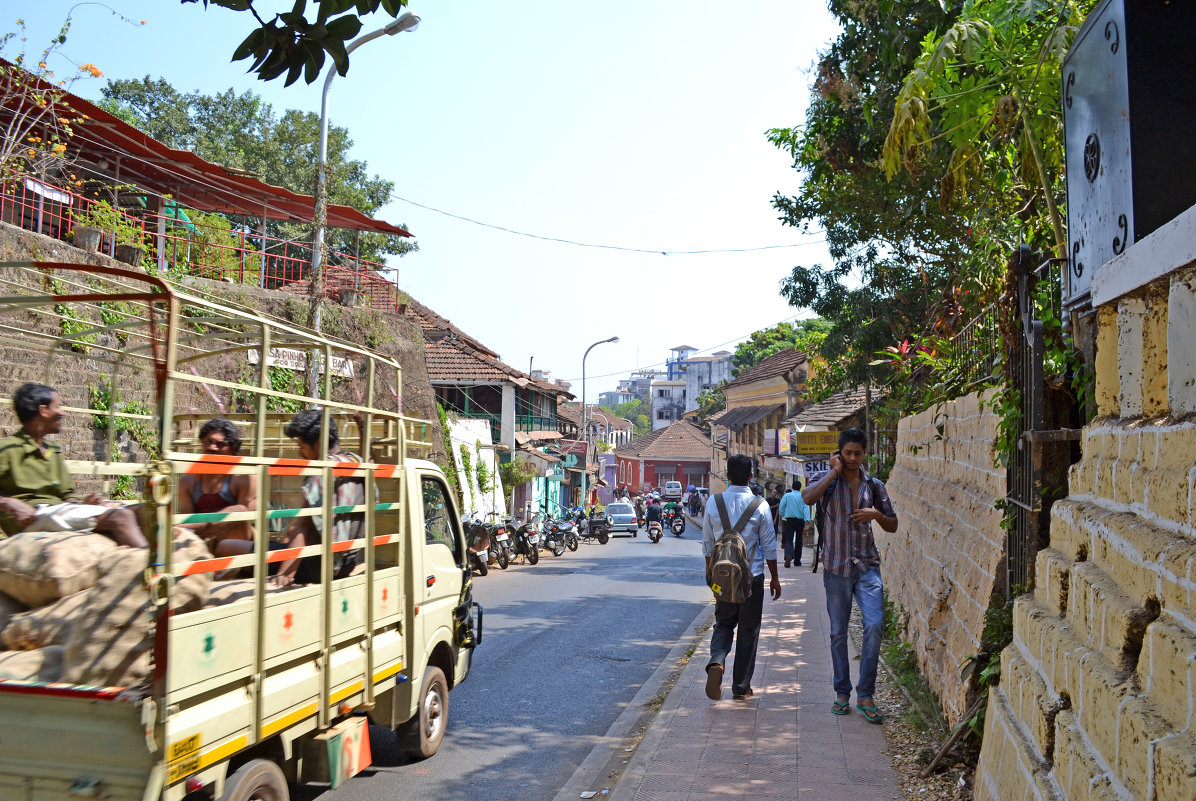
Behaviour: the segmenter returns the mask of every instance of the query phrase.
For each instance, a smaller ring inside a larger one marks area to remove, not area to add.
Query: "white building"
[[[686,409],[686,383],[685,379],[675,380],[663,380],[659,379],[651,381],[651,417],[653,430],[665,428],[682,419],[684,413]]]

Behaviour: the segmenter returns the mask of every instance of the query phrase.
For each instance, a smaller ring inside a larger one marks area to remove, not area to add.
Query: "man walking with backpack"
[[[713,700],[720,700],[725,661],[734,640],[735,652],[731,691],[735,700],[745,700],[753,694],[750,684],[754,669],[763,605],[765,564],[770,572],[769,590],[774,601],[780,598],[781,588],[777,572],[775,531],[767,502],[752,493],[748,485],[752,475],[752,462],[748,456],[734,455],[727,459],[727,475],[731,486],[722,495],[712,495],[706,505],[703,523],[703,551],[706,556],[706,580],[716,597],[715,622],[711,642],[711,655],[707,668],[706,695]]]
[[[829,621],[835,698],[831,712],[837,715],[848,715],[851,689],[847,641],[847,629],[853,596],[861,612],[863,630],[856,708],[872,723],[882,723],[884,718],[873,701],[883,623],[883,585],[879,569],[879,556],[873,536],[872,522],[876,521],[888,533],[897,531],[898,521],[883,483],[869,475],[863,467],[867,449],[867,435],[857,427],[841,431],[838,441],[839,450],[830,459],[830,471],[802,492],[802,499],[809,504],[817,504],[816,522],[821,540],[824,569],[824,585]]]

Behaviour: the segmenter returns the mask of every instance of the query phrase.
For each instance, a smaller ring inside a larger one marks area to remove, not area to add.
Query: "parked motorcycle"
[[[535,518],[519,525],[513,518],[508,520],[507,527],[511,533],[509,543],[511,560],[517,556],[522,557],[531,565],[535,565],[539,560],[539,534]]]
[[[660,521],[656,520],[648,522],[648,537],[655,543],[659,542],[663,534],[663,529]]]
[[[607,516],[603,514],[595,514],[584,520],[584,527],[582,530],[582,536],[584,540],[596,539],[598,543],[604,545],[608,543],[610,535],[610,527],[613,521]]]
[[[485,524],[477,520],[473,520],[468,523],[466,531],[468,538],[467,546],[469,563],[472,569],[476,570],[480,576],[486,576],[488,572],[488,567],[490,536],[490,530]]]
[[[562,522],[555,519],[550,516],[546,516],[543,521],[540,546],[549,551],[556,557],[563,555],[566,547]]]
[[[487,524],[490,535],[491,546],[490,551],[494,557],[500,569],[505,570],[509,565],[511,556],[510,545],[510,537],[507,526],[500,523],[494,522]]]

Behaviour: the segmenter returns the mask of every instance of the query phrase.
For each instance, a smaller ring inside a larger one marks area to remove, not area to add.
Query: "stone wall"
[[[983,406],[984,394],[972,394],[899,421],[896,464],[886,485],[900,520],[897,532],[890,535],[875,528],[886,588],[891,599],[907,612],[906,639],[915,645],[922,672],[939,697],[948,722],[957,723],[969,704],[967,684],[960,679],[960,663],[969,655],[977,653],[989,602],[1003,561],[1005,538],[995,501],[1005,495],[1005,472],[993,466],[997,416]]]
[[[377,401],[389,409],[398,405],[406,415],[431,422],[426,439],[433,443],[433,459],[445,460],[434,396],[428,376],[423,340],[417,321],[411,316],[331,305],[327,307],[325,328],[341,339],[369,347],[396,360],[403,367],[401,398]],[[0,396],[10,397],[13,390],[25,381],[47,382],[59,389],[66,406],[89,408],[89,389],[97,385],[97,376],[109,371],[102,356],[63,358],[55,362],[52,376],[47,376],[43,356],[0,341],[0,360],[7,378],[0,390]],[[67,243],[0,222],[0,262],[49,261],[113,266],[128,269],[127,265],[97,253],[80,250]],[[250,308],[269,317],[302,324],[306,319],[308,296],[194,278],[185,279],[184,292],[190,285],[203,293]],[[69,415],[58,438],[68,458],[86,460],[103,458],[106,442],[84,415]],[[200,384],[180,384],[175,409],[190,414],[217,414],[213,393],[229,406],[231,389],[216,387],[210,392]],[[151,379],[125,373],[121,381],[122,400],[153,401]],[[0,323],[50,332],[47,321],[30,311],[7,310],[0,318]],[[0,408],[0,434],[12,432],[19,424],[9,408]],[[237,364],[205,366],[225,371],[212,377],[235,381],[242,365],[238,359]],[[341,400],[356,401],[352,386],[339,386],[335,392],[347,394]],[[95,488],[86,479],[79,484],[86,489]],[[125,451],[136,450],[126,439]],[[101,342],[116,348],[117,343]]]
[[[1014,611],[1014,642],[1003,652],[1001,685],[990,695],[985,735],[975,786],[975,799],[1135,799],[1164,801],[1196,799],[1196,605],[1196,369],[1196,271],[1189,266],[1097,306],[1096,393],[1099,417],[1083,432],[1083,459],[1070,470],[1068,496],[1052,508],[1050,546],[1037,555],[1035,592],[1017,599]],[[1188,231],[1182,236],[1189,247],[1196,239]]]

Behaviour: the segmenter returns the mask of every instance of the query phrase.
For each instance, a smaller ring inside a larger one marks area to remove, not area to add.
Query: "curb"
[[[659,723],[671,721],[684,693],[674,693],[678,686],[687,686],[686,676],[700,660],[691,659],[679,676],[638,744],[632,743],[636,726],[650,703],[677,668],[692,646],[696,651],[713,620],[714,608],[712,603],[699,612],[686,630],[689,634],[682,636],[614,722],[598,740],[585,759],[554,797],[554,801],[566,801],[579,798],[582,792],[595,791],[595,797],[612,801],[617,798],[632,798],[668,727]],[[604,772],[611,761],[624,752],[629,745],[634,745],[634,751],[617,780],[611,786]]]

